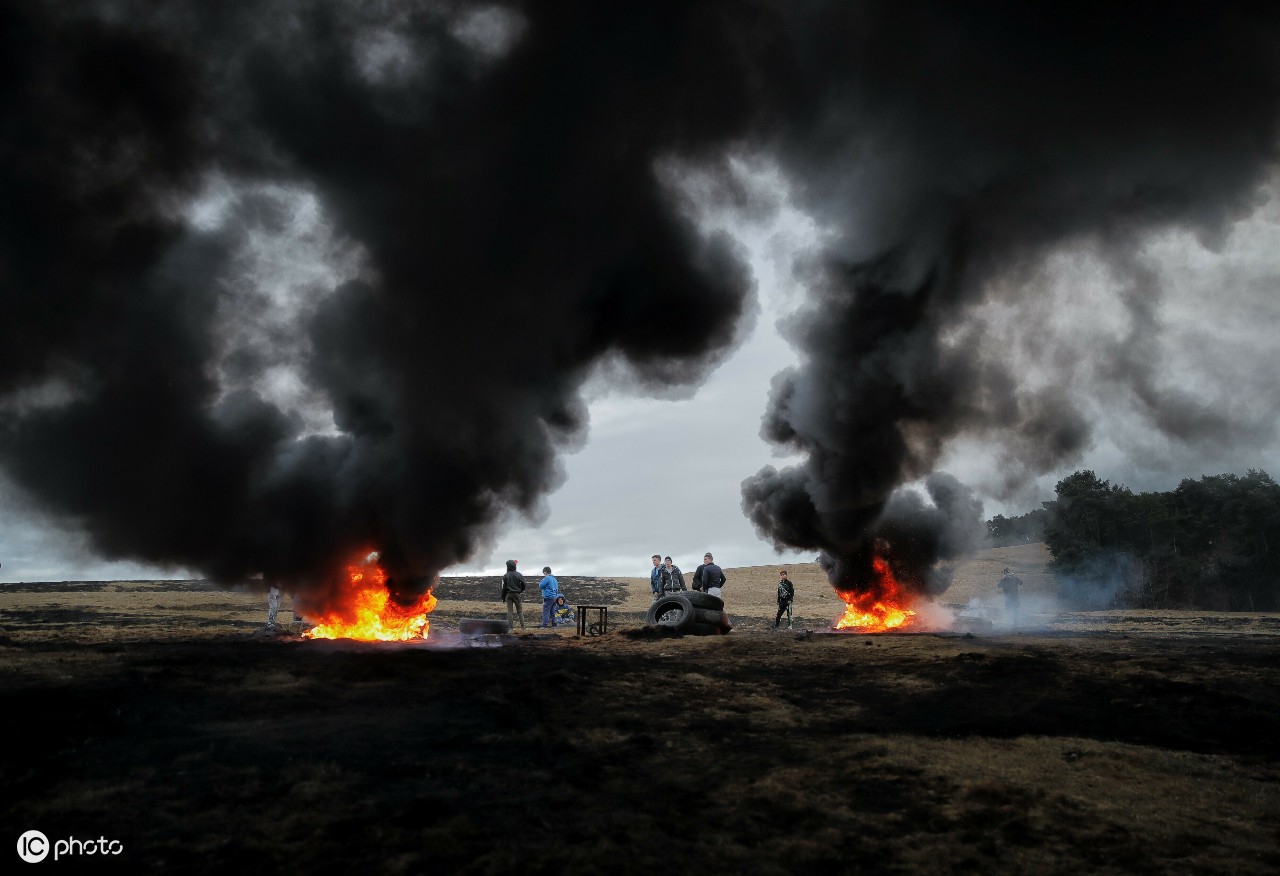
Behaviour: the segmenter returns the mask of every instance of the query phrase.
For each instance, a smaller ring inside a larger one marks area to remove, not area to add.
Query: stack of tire
[[[723,609],[723,601],[719,597],[699,591],[667,593],[653,602],[647,613],[646,620],[647,625],[671,628],[682,634],[693,635],[719,635],[727,633],[732,629],[732,624]]]

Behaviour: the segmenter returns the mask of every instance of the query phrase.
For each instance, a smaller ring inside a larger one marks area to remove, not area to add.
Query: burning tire
[[[699,591],[690,591],[681,595],[688,600],[694,608],[719,610],[723,609],[724,604],[722,598]]]
[[[720,635],[726,631],[718,623],[714,624],[697,622],[692,624],[684,631],[691,635]]]
[[[695,610],[686,594],[677,594],[660,598],[651,605],[647,613],[646,622],[650,625],[670,627],[680,631],[686,631],[695,619]]]

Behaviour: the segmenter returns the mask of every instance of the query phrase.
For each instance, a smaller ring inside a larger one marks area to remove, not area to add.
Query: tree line
[[[1101,479],[1092,471],[1079,471],[1056,483],[1056,498],[1024,516],[1009,518],[998,515],[986,522],[992,546],[1044,541],[1053,557],[1050,567],[1059,584],[1061,597],[1070,607],[1083,609],[1113,607],[1264,611],[1280,610],[1280,487],[1265,471],[1251,469],[1244,475],[1224,474],[1184,480],[1172,491],[1135,494],[1127,488]]]

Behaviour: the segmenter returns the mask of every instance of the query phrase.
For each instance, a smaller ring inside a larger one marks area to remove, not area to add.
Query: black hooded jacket
[[[727,579],[722,570],[718,565],[713,562],[703,564],[696,569],[693,575],[693,590],[706,591],[713,587],[722,587],[727,583]]]
[[[504,600],[508,593],[523,593],[526,587],[526,583],[523,575],[516,570],[516,562],[513,560],[506,560],[506,567],[507,570],[502,579],[501,595]]]

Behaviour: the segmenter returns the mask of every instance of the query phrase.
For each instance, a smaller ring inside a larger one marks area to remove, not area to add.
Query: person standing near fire
[[[506,560],[506,571],[502,579],[501,594],[506,607],[508,620],[508,630],[513,632],[516,618],[518,617],[520,629],[525,631],[525,625],[523,617],[522,595],[526,587],[526,583],[522,574],[517,571],[518,560]]]
[[[278,584],[271,584],[267,592],[268,608],[267,628],[278,628],[278,616],[281,606],[282,592]],[[298,603],[294,600],[291,611],[292,629],[296,631],[307,622],[305,617],[299,613]]]
[[[997,584],[998,588],[1004,593],[1005,601],[1005,608],[1010,620],[1010,627],[1018,627],[1020,602],[1019,597],[1019,590],[1023,583],[1021,579],[1013,575],[1008,567],[1003,569],[1003,574]]]
[[[267,627],[274,627],[278,626],[277,622],[278,614],[281,604],[281,590],[277,585],[273,584],[268,588],[268,610]]]
[[[667,589],[670,592],[686,591],[687,590],[683,575],[679,567],[674,565],[671,557],[667,555],[664,559],[664,567],[668,575],[669,585]]]
[[[542,607],[541,628],[553,627],[553,615],[556,599],[559,594],[558,581],[552,574],[550,566],[544,566],[543,571],[544,576],[539,583],[542,596]]]
[[[693,590],[701,590],[718,597],[723,598],[723,586],[727,583],[727,579],[722,569],[715,562],[711,552],[706,552],[704,556],[703,564],[695,572],[693,576]]]
[[[788,622],[788,630],[793,629],[793,603],[795,592],[794,585],[789,579],[787,570],[783,569],[779,573],[780,578],[777,588],[777,595],[778,609],[774,626],[778,628],[782,617],[785,612]]]
[[[651,592],[653,601],[657,601],[670,587],[670,575],[663,563],[661,555],[655,553],[651,558],[653,566],[651,573]]]

